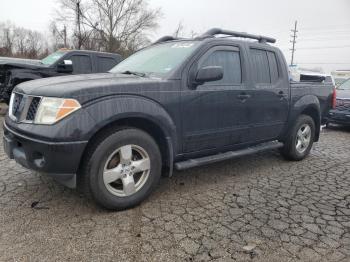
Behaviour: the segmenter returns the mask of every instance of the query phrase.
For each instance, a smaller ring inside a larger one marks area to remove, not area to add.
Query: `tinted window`
[[[97,57],[98,67],[98,71],[101,72],[106,72],[113,68],[117,63],[118,62],[114,59],[109,57],[99,57],[101,56]]]
[[[268,59],[266,51],[257,49],[251,49],[252,67],[252,73],[253,81],[256,83],[271,83],[270,77],[270,73]]]
[[[267,51],[269,62],[270,70],[271,82],[274,83],[278,80],[279,76],[279,73],[277,61],[275,53],[268,51]]]
[[[73,55],[69,58],[73,63],[73,73],[76,74],[85,74],[90,73],[92,72],[92,68],[91,61],[90,57],[85,55]]]
[[[205,83],[208,85],[214,85],[221,84],[219,85],[232,84],[237,84],[241,83],[241,65],[239,52],[231,51],[217,50],[219,51],[215,51],[211,54],[201,63],[200,67],[211,66],[221,66],[224,72],[223,79],[217,81]]]
[[[332,77],[331,76],[327,76],[326,75],[325,80],[324,82],[329,84],[333,84]]]

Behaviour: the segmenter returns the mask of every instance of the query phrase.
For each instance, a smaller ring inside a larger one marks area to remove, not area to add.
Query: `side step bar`
[[[195,159],[191,159],[184,161],[175,163],[175,166],[176,170],[183,170],[204,165],[215,163],[217,162],[235,158],[247,155],[253,154],[264,151],[269,150],[275,149],[283,147],[283,143],[276,141],[272,141],[274,142],[263,143],[258,145],[235,151],[231,151],[214,155],[208,156],[203,157]]]

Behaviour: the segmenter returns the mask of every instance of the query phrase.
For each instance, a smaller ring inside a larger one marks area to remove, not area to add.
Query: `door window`
[[[257,83],[271,83],[269,67],[268,59],[267,54],[265,50],[255,49],[251,49],[252,69],[252,77],[254,82]]]
[[[274,83],[279,79],[279,74],[278,65],[275,53],[268,51],[267,50],[268,59],[270,68],[270,72],[271,82]]]
[[[98,71],[101,72],[106,72],[113,68],[117,63],[118,62],[114,59],[110,57],[105,57],[99,56],[97,57],[98,67]]]
[[[224,72],[223,79],[216,81],[206,83],[206,85],[225,85],[240,84],[242,81],[241,65],[240,56],[238,51],[221,50],[217,50],[212,53],[200,64],[200,68],[208,66],[221,66]]]
[[[274,52],[252,48],[251,50],[252,68],[252,77],[254,82],[258,84],[263,84],[276,83],[280,76],[279,69],[276,56]]]
[[[73,65],[73,73],[76,74],[85,74],[92,73],[92,65],[90,56],[84,55],[72,55],[69,59],[72,61]]]

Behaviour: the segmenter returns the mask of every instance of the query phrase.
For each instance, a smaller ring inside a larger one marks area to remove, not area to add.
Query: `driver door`
[[[217,151],[225,147],[240,143],[242,135],[244,135],[244,129],[241,125],[241,117],[245,109],[245,102],[241,99],[245,92],[245,85],[242,76],[242,53],[238,47],[234,46],[217,46],[210,49],[194,63],[190,70],[191,74],[195,74],[201,68],[207,66],[218,66],[222,67],[224,72],[223,79],[218,81],[208,82],[198,86],[194,90],[186,86],[182,94],[182,115],[183,141],[183,149],[184,153],[188,153],[200,151]]]

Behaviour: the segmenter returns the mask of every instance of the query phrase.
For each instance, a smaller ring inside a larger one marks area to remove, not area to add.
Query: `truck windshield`
[[[198,41],[182,41],[178,42],[170,42],[153,46],[140,51],[131,56],[123,61],[113,68],[110,72],[115,73],[128,73],[132,72],[133,74],[137,73],[141,75],[152,75],[158,77],[162,77],[171,72],[175,69],[195,50],[199,43]]]
[[[58,51],[56,52],[51,54],[45,58],[41,60],[41,63],[45,65],[51,65],[55,63],[57,61],[64,55],[67,53],[64,51]]]
[[[338,89],[343,90],[350,90],[350,79],[347,80],[338,87]]]

